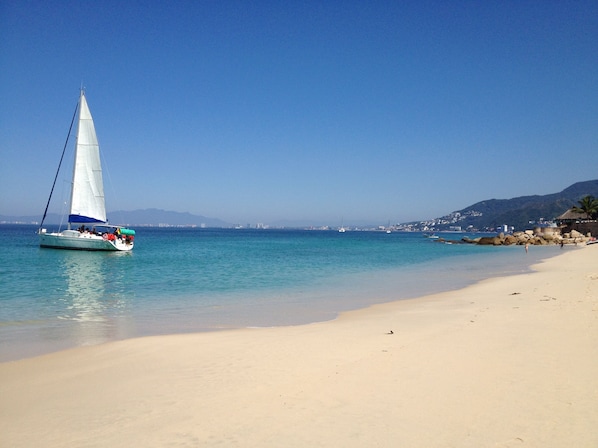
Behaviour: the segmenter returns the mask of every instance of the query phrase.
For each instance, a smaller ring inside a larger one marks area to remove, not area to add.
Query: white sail
[[[100,155],[98,142],[92,117],[82,90],[80,100],[79,119],[77,137],[70,212],[69,223],[106,222],[106,215]]]

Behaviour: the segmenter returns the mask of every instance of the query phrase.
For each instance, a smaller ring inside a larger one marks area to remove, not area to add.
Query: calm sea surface
[[[530,264],[559,253],[556,247],[533,247],[527,255],[521,247],[486,247],[436,243],[419,233],[341,232],[330,231],[137,228],[135,249],[130,253],[79,252],[39,248],[35,226],[0,225],[0,362],[71,347],[139,336],[180,332],[209,331],[237,327],[299,324],[334,318],[341,311],[461,287],[487,277],[527,271]],[[457,241],[463,234],[440,235]]]

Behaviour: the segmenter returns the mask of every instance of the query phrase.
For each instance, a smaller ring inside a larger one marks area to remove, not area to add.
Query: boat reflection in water
[[[92,345],[127,337],[130,323],[126,317],[127,304],[124,292],[118,285],[122,285],[123,271],[117,268],[119,255],[128,257],[129,253],[94,253],[75,251],[64,251],[62,259],[64,277],[66,282],[64,295],[60,300],[62,304],[60,313],[57,317],[66,325],[65,330],[69,332],[68,338],[77,345]]]

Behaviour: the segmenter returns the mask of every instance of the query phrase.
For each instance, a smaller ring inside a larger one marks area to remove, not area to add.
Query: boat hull
[[[111,241],[99,235],[88,233],[84,233],[74,230],[65,230],[59,233],[45,233],[43,231],[39,233],[40,247],[49,248],[74,250],[97,251],[129,251],[133,249],[134,242],[126,242],[119,239]]]

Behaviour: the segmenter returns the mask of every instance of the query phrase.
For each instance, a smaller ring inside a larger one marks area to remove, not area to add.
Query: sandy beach
[[[140,338],[74,349],[29,359],[0,364],[0,447],[190,447],[213,446],[283,447],[598,447],[598,245],[563,250],[561,254],[534,267],[534,273],[487,280],[464,289],[415,299],[393,302],[343,314],[334,321],[291,327],[248,329],[221,332]]]

